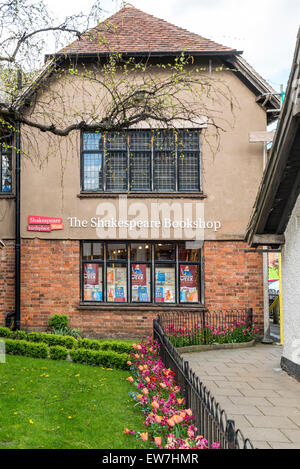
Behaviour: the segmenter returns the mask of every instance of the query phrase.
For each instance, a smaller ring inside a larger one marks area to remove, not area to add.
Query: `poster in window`
[[[146,269],[146,265],[134,264],[132,264],[132,285],[135,286],[144,286],[147,284]]]
[[[93,299],[93,293],[92,286],[88,285],[86,286],[84,286],[84,300],[87,301],[92,301]]]
[[[125,302],[125,294],[124,287],[115,287],[115,301],[118,302]]]
[[[84,285],[89,285],[93,286],[98,285],[98,265],[96,264],[84,264]]]
[[[138,301],[138,295],[139,293],[138,288],[140,287],[136,286],[132,286],[132,301]]]
[[[193,265],[180,265],[180,283],[181,287],[190,287],[195,288],[197,285],[197,266]]]
[[[115,283],[118,285],[125,285],[126,283],[126,268],[116,268],[115,271]]]
[[[165,302],[172,302],[173,304],[174,300],[174,290],[170,288],[166,288],[165,291]]]
[[[92,293],[92,300],[95,301],[102,301],[103,299],[102,291],[99,289],[94,289]]]
[[[156,302],[164,302],[164,294],[163,287],[156,287]]]
[[[180,301],[184,303],[185,302],[198,302],[198,287],[197,283],[198,275],[198,266],[194,265],[180,265]]]
[[[107,269],[107,283],[114,283],[114,270],[112,269]]]
[[[139,302],[147,302],[149,301],[148,294],[147,286],[139,286],[138,289],[138,298]]]
[[[115,289],[111,287],[109,289],[108,287],[107,296],[108,301],[114,301],[115,295]]]
[[[163,271],[159,271],[158,269],[156,273],[157,279],[156,277],[157,284],[159,284],[163,285],[165,283],[166,279],[166,273]]]

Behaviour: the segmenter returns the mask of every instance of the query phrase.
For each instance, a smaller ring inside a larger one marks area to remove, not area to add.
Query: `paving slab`
[[[250,439],[256,448],[281,449],[300,449],[300,383],[285,373],[280,367],[280,362],[282,351],[282,347],[278,345],[270,345],[256,344],[253,348],[234,350],[214,350],[207,352],[183,354],[184,359],[189,361],[190,366],[212,393],[230,419],[234,419],[236,423],[236,428],[240,428],[245,437]]]
[[[282,417],[278,416],[251,416],[247,415],[247,420],[251,423],[253,427],[264,428],[272,428],[291,429],[300,430],[300,428],[291,420],[287,417],[283,416]]]

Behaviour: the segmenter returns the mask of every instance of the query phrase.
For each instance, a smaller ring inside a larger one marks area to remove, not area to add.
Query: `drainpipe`
[[[15,250],[15,329],[20,329],[20,281],[21,259],[21,247],[20,224],[20,194],[21,180],[20,176],[21,170],[20,152],[21,148],[20,127],[20,122],[16,122],[16,179],[15,186],[16,198],[15,225],[16,229],[15,234],[16,239]],[[22,80],[21,71],[19,70],[17,75],[18,85],[18,89],[20,90],[22,85],[21,80]]]

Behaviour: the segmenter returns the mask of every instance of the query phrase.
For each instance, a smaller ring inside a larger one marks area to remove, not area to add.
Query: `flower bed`
[[[207,345],[233,343],[243,343],[252,341],[255,337],[258,330],[254,323],[250,325],[244,321],[233,321],[229,326],[223,327],[214,327],[206,324],[204,328],[200,325],[192,327],[193,328],[183,327],[177,328],[171,325],[166,327],[164,331],[171,343],[176,347],[181,347],[195,345]]]
[[[173,371],[165,367],[158,353],[159,347],[158,343],[148,338],[146,342],[138,345],[134,344],[129,363],[132,374],[128,379],[136,389],[130,393],[137,406],[140,406],[145,415],[145,419],[144,423],[146,427],[145,432],[136,432],[127,428],[124,429],[124,433],[135,435],[145,441],[150,441],[155,446],[160,449],[209,449],[208,442],[203,436],[197,435],[197,429],[193,424],[193,418],[192,409],[185,409],[185,399],[180,396],[180,387],[175,383]],[[218,441],[211,445],[211,449],[219,449],[220,445]]]

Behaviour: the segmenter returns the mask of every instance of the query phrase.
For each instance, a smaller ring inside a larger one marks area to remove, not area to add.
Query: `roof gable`
[[[60,54],[105,54],[116,52],[125,54],[134,53],[177,53],[182,51],[197,53],[226,53],[234,54],[238,53],[236,50],[222,45],[160,19],[144,12],[130,5],[126,6],[97,26],[89,31],[79,39],[75,41],[60,51]]]

